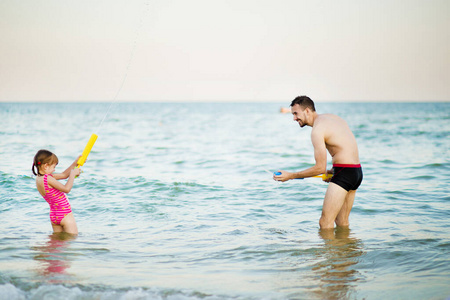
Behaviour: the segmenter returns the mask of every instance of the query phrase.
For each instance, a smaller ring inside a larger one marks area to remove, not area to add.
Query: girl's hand
[[[78,161],[81,157],[83,155],[79,155],[77,159],[75,160],[73,164],[76,166],[78,165]]]
[[[71,170],[71,175],[73,174],[75,177],[80,175],[81,173],[81,169],[79,168],[75,168]]]

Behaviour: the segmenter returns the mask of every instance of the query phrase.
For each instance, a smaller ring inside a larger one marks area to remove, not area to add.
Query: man
[[[315,110],[314,102],[308,96],[299,96],[293,100],[290,106],[294,119],[301,127],[308,126],[312,126],[311,139],[314,148],[315,166],[302,171],[294,173],[283,171],[278,171],[282,174],[273,176],[274,180],[281,181],[285,181],[298,178],[303,178],[315,176],[324,173],[332,173],[333,177],[327,182],[330,182],[324,198],[322,213],[319,223],[321,229],[330,229],[334,228],[334,222],[338,226],[349,227],[349,215],[352,208],[357,188],[361,183],[363,177],[359,159],[358,149],[355,137],[345,121],[341,118],[335,115],[329,114],[318,114]],[[329,171],[326,170],[327,160],[327,149],[332,157],[333,169]]]

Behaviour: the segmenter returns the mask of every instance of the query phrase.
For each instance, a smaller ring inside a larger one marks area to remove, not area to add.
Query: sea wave
[[[108,287],[102,287],[98,286],[94,287],[56,285],[42,285],[27,289],[22,289],[10,283],[0,284],[0,300],[21,300],[64,299],[103,300],[195,300],[200,299],[204,300],[247,299],[257,299],[248,297],[216,295],[206,294],[195,291],[191,291],[168,289],[144,288],[127,288],[115,289]]]

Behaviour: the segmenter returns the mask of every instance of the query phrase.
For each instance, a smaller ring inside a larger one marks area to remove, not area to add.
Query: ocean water
[[[350,218],[350,230],[339,229],[326,233],[319,231],[318,221],[327,184],[318,179],[295,180],[283,183],[275,182],[267,172],[281,169],[293,171],[309,167],[314,163],[309,128],[300,129],[289,114],[280,114],[280,103],[115,103],[100,127],[109,103],[51,103],[0,103],[0,299],[448,299],[450,292],[450,103],[317,103],[318,113],[335,113],[346,119],[357,138],[364,175]],[[56,172],[62,172],[82,151],[90,136],[94,131],[99,137],[69,196],[80,233],[75,239],[64,235],[52,235],[47,204],[37,192],[31,170],[33,156],[41,148],[49,149],[60,157]]]

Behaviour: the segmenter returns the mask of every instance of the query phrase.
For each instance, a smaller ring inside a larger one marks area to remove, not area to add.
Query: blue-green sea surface
[[[279,114],[280,103],[114,103],[103,124],[99,126],[110,103],[0,103],[0,299],[447,299],[450,295],[450,103],[317,103],[318,113],[334,113],[346,119],[357,138],[364,175],[350,218],[350,230],[339,229],[334,232],[320,232],[318,225],[327,184],[318,179],[295,180],[283,183],[275,182],[267,171],[304,169],[314,164],[309,128],[299,128],[290,114]],[[52,235],[48,205],[37,191],[31,169],[33,157],[39,149],[49,149],[60,158],[56,172],[62,172],[82,151],[92,133],[98,133],[98,138],[69,196],[80,234],[75,238],[63,235]]]

